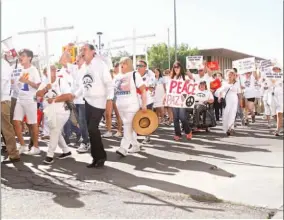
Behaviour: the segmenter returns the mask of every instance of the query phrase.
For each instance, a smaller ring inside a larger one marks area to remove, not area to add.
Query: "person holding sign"
[[[251,113],[252,123],[255,123],[255,102],[256,92],[255,83],[258,79],[258,77],[256,74],[256,72],[248,72],[244,74],[244,80],[242,80],[242,89],[244,89],[244,96],[246,100],[245,120],[245,125],[248,125],[249,122],[248,117],[248,113]]]
[[[186,112],[186,108],[183,108],[173,107],[174,124],[174,128],[175,132],[174,140],[178,141],[180,140],[182,136],[181,134],[180,121],[182,122],[183,126],[186,136],[187,139],[190,140],[192,139],[192,129],[189,124],[189,122],[187,119]],[[180,62],[178,61],[176,61],[173,66],[171,74],[171,79],[173,79],[181,81],[186,81],[186,77],[185,72],[182,67]]]
[[[194,123],[198,128],[200,125],[199,121],[201,112],[203,115],[203,123],[201,124],[205,124],[206,114],[207,107],[206,106],[207,104],[211,104],[214,102],[214,98],[213,95],[210,90],[208,90],[206,81],[201,81],[199,85],[198,90],[195,94],[195,105],[194,107],[196,114],[194,118]]]
[[[123,133],[123,137],[120,144],[120,148],[115,152],[124,158],[129,153],[135,153],[140,151],[140,145],[137,139],[137,134],[134,132],[132,123],[135,115],[140,108],[139,98],[137,94],[137,89],[141,95],[142,103],[142,110],[145,111],[147,110],[147,100],[146,87],[141,76],[137,71],[133,72],[133,64],[131,59],[127,57],[121,58],[120,63],[121,73],[114,78],[115,86],[116,105],[117,107],[123,123],[124,132]]]
[[[222,120],[223,124],[223,131],[229,136],[231,135],[234,129],[235,119],[237,112],[239,101],[240,98],[241,100],[241,92],[240,87],[236,82],[236,75],[234,71],[235,70],[231,70],[229,71],[228,72],[228,82],[223,84],[219,94],[219,100],[220,104],[221,102],[222,97],[224,99],[223,106],[224,108]]]
[[[280,77],[276,77],[273,81],[273,82],[275,85],[274,90],[272,94],[275,102],[277,118],[277,127],[275,132],[274,133],[275,136],[279,136],[280,130],[283,126],[283,73],[281,73],[281,69],[280,65],[276,64],[275,64],[272,69],[273,75],[282,76]]]

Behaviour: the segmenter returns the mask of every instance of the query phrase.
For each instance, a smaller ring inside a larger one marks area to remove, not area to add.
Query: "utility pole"
[[[103,45],[101,43],[101,35],[104,33],[100,32],[97,32],[97,34],[99,38],[99,43],[98,47],[99,51],[99,54],[101,54],[101,50]]]
[[[176,16],[176,0],[174,0],[174,23],[175,37],[175,61],[177,61],[177,31]]]
[[[168,27],[168,66],[170,70],[171,68],[171,62],[170,47],[170,30]]]

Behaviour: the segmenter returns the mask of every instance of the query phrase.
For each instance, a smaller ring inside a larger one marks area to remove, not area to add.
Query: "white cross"
[[[31,31],[20,32],[17,34],[21,35],[30,34],[40,33],[44,33],[45,45],[45,57],[47,65],[47,72],[49,80],[49,83],[51,83],[50,65],[49,58],[49,53],[48,36],[48,32],[58,31],[65,30],[73,29],[75,27],[71,26],[67,27],[53,28],[48,29],[47,24],[46,17],[43,18],[44,22],[44,29],[37,30]]]
[[[155,37],[155,34],[151,34],[147,35],[136,36],[136,31],[137,30],[133,29],[133,35],[134,36],[121,39],[116,39],[111,41],[113,42],[117,42],[124,41],[132,40],[133,52],[133,64],[135,68],[136,65],[136,40],[139,39],[144,38]]]

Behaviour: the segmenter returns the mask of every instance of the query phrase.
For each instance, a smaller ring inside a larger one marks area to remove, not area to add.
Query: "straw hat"
[[[132,123],[134,131],[138,134],[141,135],[149,135],[153,133],[158,127],[158,118],[156,114],[156,113],[151,110],[147,110],[147,112],[143,113],[141,109],[140,111],[137,112],[133,119],[133,123]]]

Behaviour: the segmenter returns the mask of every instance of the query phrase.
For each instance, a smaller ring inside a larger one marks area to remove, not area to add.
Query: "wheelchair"
[[[193,108],[188,109],[188,113],[187,115],[190,127],[192,127],[194,132],[195,131],[201,129],[201,130],[205,130],[206,132],[210,132],[210,128],[218,126],[217,125],[215,117],[214,107],[213,103],[209,104],[201,104],[197,102],[195,102],[195,107]],[[201,108],[205,111],[201,111],[199,115],[199,120],[198,119],[198,106],[200,105],[204,106]],[[198,120],[199,122],[197,125]]]

